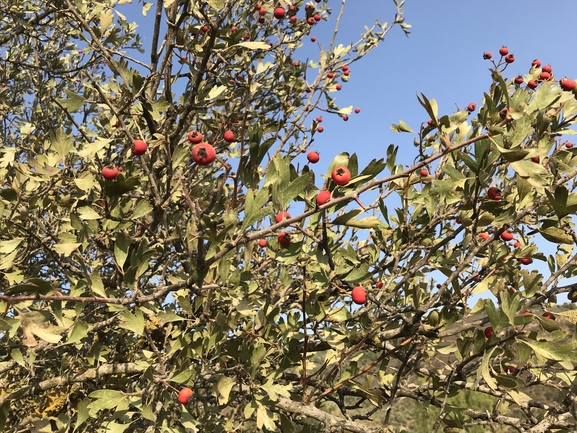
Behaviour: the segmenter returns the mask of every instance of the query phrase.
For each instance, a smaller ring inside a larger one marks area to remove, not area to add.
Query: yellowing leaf
[[[57,253],[66,256],[64,257],[68,257],[82,244],[80,243],[59,243],[61,244],[56,244],[52,247]]]
[[[8,254],[15,250],[20,244],[23,240],[25,238],[15,238],[13,239],[4,241],[0,241],[0,253],[7,254]]]

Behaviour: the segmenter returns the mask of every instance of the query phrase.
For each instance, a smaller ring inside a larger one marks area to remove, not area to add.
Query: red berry
[[[366,302],[367,297],[366,296],[366,290],[365,288],[361,286],[357,286],[352,290],[351,295],[352,299],[355,304],[364,305]]]
[[[528,265],[532,263],[533,261],[533,259],[531,258],[522,258],[518,260],[524,265]]]
[[[284,17],[285,13],[285,9],[281,7],[278,7],[274,9],[274,14],[275,18],[280,19],[281,19]]]
[[[321,19],[321,15],[319,14],[315,14],[313,17],[316,22],[319,22]]]
[[[382,281],[378,281],[376,285],[377,289],[381,289],[383,287],[383,283]]]
[[[529,89],[533,89],[537,88],[538,84],[534,79],[532,79],[527,82],[527,87],[531,88]]]
[[[276,223],[280,223],[282,221],[286,219],[290,219],[291,217],[289,213],[285,211],[282,211],[276,214],[275,219]]]
[[[540,160],[539,156],[533,156],[535,157],[531,157],[531,161],[535,163],[539,163],[540,161]]]
[[[315,24],[316,22],[313,17],[309,17],[307,20],[307,23],[311,26]]]
[[[182,404],[187,404],[189,400],[192,396],[193,395],[193,391],[189,388],[185,388],[187,387],[181,389],[178,395],[178,402]]]
[[[259,15],[262,16],[266,15],[266,9],[265,9],[261,7],[258,12],[259,12]]]
[[[283,231],[279,233],[277,238],[279,243],[280,244],[284,246],[289,245],[291,241],[291,235],[288,233]]]
[[[297,21],[297,17],[294,15],[289,18],[289,19],[291,23],[295,23]]]
[[[318,116],[316,119],[317,123],[321,123],[323,120],[322,116]]]
[[[316,37],[314,36],[312,36],[311,39],[312,42],[316,42]]]
[[[328,78],[331,79],[334,77],[334,73],[332,72],[328,72],[327,75]]]
[[[487,339],[489,339],[494,335],[494,331],[492,327],[490,326],[484,329],[484,334]]]
[[[204,166],[208,165],[213,162],[216,158],[216,152],[212,145],[208,143],[199,143],[192,148],[192,157],[194,162],[199,165]]]
[[[427,125],[431,127],[432,126],[434,126],[434,123],[432,119],[430,119],[427,121]]]
[[[230,143],[236,141],[235,135],[234,135],[233,131],[229,130],[227,130],[224,134],[224,140]]]
[[[532,66],[537,68],[541,66],[541,61],[537,59],[536,59],[532,62]]]
[[[545,65],[544,67],[543,65],[542,72],[552,73],[552,69],[551,65]]]
[[[135,140],[133,143],[132,149],[132,153],[137,156],[139,156],[145,154],[147,149],[147,143],[142,140]]]
[[[347,71],[349,70],[349,66],[347,65],[343,65],[342,69],[343,71]]]
[[[505,370],[507,374],[515,374],[516,372],[516,368],[513,366],[510,365],[506,367]]]
[[[321,133],[325,130],[324,129],[322,126],[318,126],[317,129],[318,132]]]
[[[321,206],[325,204],[330,200],[331,196],[331,192],[327,190],[322,190],[317,194],[316,199],[318,205]]]
[[[266,239],[261,239],[258,241],[258,245],[262,248],[266,247],[267,243]]]
[[[505,58],[505,62],[509,64],[514,62],[515,60],[515,58],[513,54],[508,54]]]
[[[489,234],[485,232],[479,234],[479,237],[486,241],[487,240],[491,237],[490,234]]]
[[[349,181],[351,176],[350,172],[348,168],[344,166],[338,166],[333,169],[333,170],[331,174],[331,177],[334,183],[341,186],[346,185]]]
[[[573,147],[573,143],[569,142],[568,142],[564,145],[568,148],[572,148]]]
[[[320,158],[320,156],[318,152],[316,151],[311,151],[307,153],[307,158],[309,162],[314,164],[318,162]]]
[[[547,319],[555,320],[555,318],[553,314],[549,312],[546,312],[542,314],[542,317],[549,318]]]
[[[517,241],[513,244],[514,248],[519,248],[520,246],[521,245],[519,241]]]
[[[420,175],[423,176],[428,176],[429,174],[428,170],[426,168],[422,168],[420,171]]]
[[[260,24],[264,24],[265,22],[265,18],[261,16],[262,17],[259,17],[258,21]]]
[[[206,25],[205,24],[202,28],[202,31],[205,33],[209,32],[210,28]]]
[[[476,107],[476,104],[473,102],[472,102],[468,104],[467,109],[470,113],[471,112],[475,111]]]
[[[514,238],[514,234],[508,231],[503,231],[500,236],[503,241],[509,241],[513,239]]]
[[[339,84],[336,85],[336,90],[339,91],[342,89],[342,86]]]
[[[460,217],[458,215],[455,220],[457,224],[461,224],[461,222],[462,222]]]
[[[360,112],[360,108],[356,107],[358,108],[355,108],[354,112],[357,114],[361,113]]]
[[[343,75],[348,76],[350,75],[350,71],[346,70],[348,71],[343,71]]]
[[[503,56],[507,56],[509,52],[508,48],[505,46],[504,46],[499,49],[499,52],[502,57]]]
[[[349,118],[348,115],[343,115],[343,117],[342,117],[344,121],[348,121]]]
[[[528,311],[525,311],[521,314],[526,316],[528,315],[531,315],[532,313]]]
[[[193,130],[189,132],[187,136],[188,137],[188,141],[192,144],[198,144],[202,142],[203,136],[201,133],[195,130]]]
[[[494,200],[501,200],[502,196],[501,194],[501,190],[496,187],[490,187],[487,192],[489,199]]]
[[[562,78],[560,81],[560,85],[563,91],[572,91],[576,86],[576,82],[573,80],[571,80],[566,78]]]
[[[523,76],[520,75],[515,78],[514,82],[519,85],[524,83],[524,79]]]
[[[113,167],[103,167],[101,173],[104,178],[108,180],[112,180],[116,178],[118,174],[118,169]]]
[[[543,71],[539,76],[539,79],[542,80],[549,80],[551,78],[551,74],[547,72]]]
[[[490,52],[484,52],[483,55],[483,59],[488,60],[490,60],[492,57],[492,53]]]
[[[232,26],[230,30],[232,33],[233,33],[237,31],[237,27],[236,26]]]

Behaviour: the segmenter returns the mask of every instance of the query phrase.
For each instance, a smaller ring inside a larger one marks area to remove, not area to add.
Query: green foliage
[[[394,144],[363,168],[355,152],[336,155],[323,175],[296,159],[310,148],[319,125],[308,118],[316,107],[336,116],[350,113],[351,107],[339,108],[331,95],[338,81],[347,82],[346,67],[370,53],[394,26],[410,33],[399,1],[392,25],[377,23],[357,43],[345,46],[332,43],[306,65],[299,60],[299,51],[312,26],[333,12],[326,1],[295,4],[282,19],[273,18],[273,6],[252,1],[164,1],[155,6],[152,45],[145,47],[135,25],[122,14],[124,1],[62,1],[6,4],[1,27],[3,54],[0,64],[0,111],[4,126],[0,140],[0,428],[5,431],[295,431],[428,431],[442,428],[475,431],[519,429],[571,431],[576,344],[572,311],[559,313],[558,322],[541,314],[554,307],[556,294],[575,291],[559,281],[577,274],[573,215],[577,212],[574,182],[577,151],[557,135],[569,133],[577,118],[575,94],[562,91],[555,80],[542,83],[534,92],[503,77],[503,64],[493,64],[491,85],[475,118],[466,111],[440,114],[436,101],[419,94],[418,101],[432,121],[416,129],[401,121],[392,130],[413,134],[419,158],[406,169]],[[214,148],[218,158],[202,167],[193,161],[187,133],[196,129]],[[339,187],[329,178],[332,168],[343,165],[351,171],[351,181]],[[349,292],[361,285],[369,296],[365,305],[353,305]],[[319,207],[315,199],[320,187],[331,191],[331,201]],[[557,249],[547,257],[535,244],[541,237]],[[134,155],[131,145],[137,139],[148,143],[145,155]],[[188,402],[177,402],[178,391],[187,386],[195,393]],[[101,175],[104,167],[123,169],[111,180]],[[548,264],[549,274],[533,269],[529,259]],[[505,231],[512,232],[518,245],[499,239]],[[489,187],[500,187],[500,199],[487,197]],[[290,208],[291,216],[277,223],[275,215]],[[223,139],[228,129],[235,133],[235,143]],[[286,246],[278,241],[282,231],[291,238]],[[152,15],[152,3],[135,6]],[[471,311],[472,295],[482,296]],[[408,419],[406,407],[414,408],[415,416]],[[367,191],[377,197],[367,204]],[[490,324],[493,335],[482,332]]]

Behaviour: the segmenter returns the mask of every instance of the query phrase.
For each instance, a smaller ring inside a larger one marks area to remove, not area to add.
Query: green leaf
[[[91,411],[98,411],[106,409],[111,409],[115,408],[122,403],[127,399],[120,391],[109,389],[105,389],[92,392],[89,397],[96,400],[92,402],[86,407]]]
[[[90,399],[83,399],[77,404],[76,409],[77,413],[77,417],[74,429],[75,432],[89,417],[89,411],[88,407],[90,403]]]
[[[497,383],[490,373],[491,356],[498,346],[495,346],[484,353],[480,370],[480,374],[487,384],[491,389],[496,390],[497,388]]]
[[[4,241],[0,241],[0,253],[7,254],[11,253],[13,251],[21,244],[24,239],[25,238],[15,238],[8,240]]]
[[[145,321],[141,309],[135,309],[135,313],[133,315],[127,310],[122,311],[119,316],[121,322],[119,326],[123,328],[131,331],[138,335],[142,335],[144,331],[144,327]]]
[[[90,287],[92,292],[99,296],[103,297],[107,297],[102,280],[97,272],[93,272],[91,275],[91,285]]]
[[[95,184],[95,179],[93,175],[89,173],[88,172],[85,176],[80,178],[74,179],[74,181],[78,188],[85,192],[89,192],[93,187]]]
[[[517,340],[517,343],[521,345],[525,345],[531,348],[537,354],[547,359],[555,361],[564,361],[577,362],[577,348],[574,343],[561,345],[559,343],[531,341],[525,340]]]
[[[558,217],[561,218],[565,216],[573,213],[577,213],[577,204],[574,199],[573,194],[570,196],[568,191],[565,187],[561,185],[555,189],[554,196],[547,190],[545,190],[545,194],[546,194]]]
[[[421,92],[420,97],[417,94],[417,98],[420,104],[424,107],[428,114],[431,120],[432,119],[436,119],[438,115],[438,106],[435,100],[436,99],[428,100],[427,97],[422,93]]]
[[[74,112],[78,110],[84,103],[84,98],[65,88],[64,91],[67,94],[68,98],[64,99],[58,99],[58,102],[63,106],[70,112]]]
[[[313,180],[313,173],[310,172],[295,178],[282,192],[281,204],[283,209],[292,201],[300,195],[304,193],[307,188],[312,184]]]
[[[269,44],[264,42],[241,42],[239,43],[230,47],[236,47],[238,46],[250,49],[251,50],[255,50],[259,49],[268,50],[271,48]]]
[[[153,206],[146,200],[142,199],[144,200],[139,200],[133,211],[132,216],[133,219],[137,219],[149,214],[153,210]]]
[[[74,140],[73,135],[67,136],[62,129],[58,129],[56,133],[55,137],[52,138],[51,143],[51,148],[57,152],[59,156],[63,158],[69,154],[73,149]]]
[[[68,335],[67,339],[66,344],[71,344],[80,342],[84,338],[88,335],[89,326],[85,322],[79,321],[74,324],[74,325]]]
[[[170,382],[171,381],[178,383],[186,383],[195,375],[195,371],[190,369],[187,369],[183,371],[170,378]]]
[[[25,368],[27,367],[26,363],[24,360],[22,353],[19,349],[13,349],[10,354],[11,358],[17,363],[21,366]]]
[[[379,218],[375,216],[370,216],[372,217],[368,217],[360,219],[350,219],[341,224],[350,227],[358,228],[363,229],[369,229],[376,228],[380,226],[384,226],[383,222]]]
[[[356,217],[364,212],[362,209],[354,209],[338,217],[330,222],[334,225],[347,225],[347,223]]]
[[[54,244],[52,248],[59,254],[65,256],[63,257],[68,257],[77,249],[83,244],[80,243],[62,243],[58,244]]]
[[[227,88],[226,86],[216,86],[211,88],[207,97],[206,100],[210,100],[215,99],[228,89]]]
[[[103,218],[95,210],[88,206],[85,206],[78,209],[78,213],[81,219],[88,220],[95,220]]]
[[[554,243],[563,244],[573,244],[573,238],[567,233],[562,229],[555,227],[549,227],[538,232],[547,240]]]
[[[125,263],[128,256],[128,252],[131,244],[131,239],[121,232],[117,232],[114,248],[114,254],[117,265],[121,268],[123,267]]]
[[[411,133],[415,132],[404,122],[405,121],[399,120],[399,124],[392,124],[391,126],[391,130],[394,132],[407,132]]]
[[[218,396],[218,404],[223,405],[227,404],[229,400],[230,393],[236,382],[235,380],[226,376],[221,376],[216,384],[216,389]]]

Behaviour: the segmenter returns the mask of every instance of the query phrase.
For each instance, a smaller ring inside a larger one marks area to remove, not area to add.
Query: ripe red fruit
[[[490,52],[484,52],[483,55],[483,59],[488,60],[492,58],[492,53]]]
[[[112,180],[116,178],[119,172],[117,168],[111,167],[103,167],[101,173],[104,178],[108,180]]]
[[[532,313],[528,311],[525,311],[521,314],[526,316],[527,315],[531,315]]]
[[[262,15],[258,20],[260,24],[264,24],[265,23],[265,19]]]
[[[516,84],[521,85],[519,84],[523,84],[524,80],[523,76],[520,75],[516,77],[514,81],[515,83]]]
[[[376,286],[379,290],[380,289],[383,287],[383,283],[384,282],[381,281],[377,282]]]
[[[357,286],[352,290],[351,295],[353,302],[356,304],[362,305],[366,303],[366,290],[365,288],[361,286]]]
[[[505,62],[509,64],[514,62],[515,60],[515,58],[513,54],[508,54],[505,58]]]
[[[489,234],[485,232],[479,234],[479,237],[486,241],[487,240],[491,237],[490,234]]]
[[[527,87],[531,88],[529,89],[533,89],[537,88],[538,84],[534,79],[532,79],[527,82]]]
[[[334,73],[332,72],[328,72],[327,75],[328,78],[330,79],[334,78]]]
[[[514,248],[519,248],[520,246],[521,245],[519,241],[517,241],[513,244]]]
[[[422,168],[420,171],[420,175],[423,176],[428,176],[429,174],[428,170],[426,168]]]
[[[202,27],[202,31],[205,33],[209,32],[210,29],[209,28],[207,25],[205,25]]]
[[[539,76],[539,79],[542,80],[549,80],[551,78],[551,74],[547,72],[543,71]]]
[[[261,7],[258,12],[259,12],[259,15],[262,16],[266,15],[266,9],[265,9]]]
[[[508,374],[515,374],[516,372],[516,368],[513,366],[510,365],[505,368],[505,372]]]
[[[360,112],[360,108],[356,107],[358,108],[355,108],[354,112],[357,114],[361,113]]]
[[[543,65],[542,72],[552,73],[552,69],[551,65],[545,65],[544,67]]]
[[[549,318],[547,319],[555,320],[555,318],[553,314],[549,312],[546,312],[542,314],[542,317]]]
[[[321,206],[325,204],[330,200],[331,196],[331,192],[327,190],[322,190],[317,194],[316,199],[318,205]]]
[[[321,133],[325,130],[324,129],[322,126],[318,126],[317,129],[318,132]]]
[[[468,104],[467,109],[470,113],[471,112],[475,111],[476,107],[476,104],[473,102],[472,102]]]
[[[322,116],[318,116],[316,119],[317,123],[321,123],[323,120]]]
[[[531,258],[522,258],[518,260],[524,265],[528,265],[532,263],[533,261],[533,259]]]
[[[573,143],[569,142],[568,142],[565,144],[566,148],[570,148],[569,149],[573,147]]]
[[[504,46],[499,49],[499,52],[502,57],[503,56],[507,56],[509,52],[508,48],[505,46]]]
[[[566,79],[568,78],[562,78],[560,81],[560,85],[563,91],[572,91],[576,86],[576,84],[574,80]]]
[[[262,248],[266,247],[267,243],[266,239],[261,239],[258,241],[258,245]]]
[[[208,143],[199,143],[192,148],[192,157],[194,162],[199,165],[204,166],[208,165],[214,161],[216,157],[216,152],[212,145]]]
[[[494,200],[501,200],[502,196],[501,194],[501,190],[496,187],[490,187],[487,192],[489,199]]]
[[[513,239],[514,238],[514,234],[508,231],[503,231],[500,236],[503,241],[509,241]]]
[[[537,59],[536,59],[532,62],[532,66],[537,68],[541,66],[541,61]]]
[[[350,75],[350,71],[348,70],[344,71],[343,74],[344,76],[348,76]]]
[[[487,339],[489,339],[494,335],[494,331],[493,327],[490,326],[484,329],[484,334]]]
[[[351,174],[348,168],[344,166],[338,166],[333,169],[333,170],[331,174],[331,177],[334,183],[341,186],[345,185],[349,182]]]
[[[132,153],[137,156],[139,156],[145,154],[147,149],[147,143],[142,140],[134,140],[132,148]]]
[[[316,22],[319,22],[321,19],[321,15],[319,14],[315,14],[313,17]]]
[[[434,126],[434,123],[432,119],[430,119],[427,121],[427,125],[430,126]]]
[[[343,117],[342,117],[344,121],[348,121],[349,117],[348,119],[348,115],[343,115]]]
[[[276,223],[280,223],[282,221],[286,219],[290,219],[291,217],[289,213],[285,211],[282,211],[276,214],[275,219]]]
[[[230,30],[232,33],[233,33],[237,31],[237,27],[236,26],[232,26]]]
[[[236,141],[235,135],[234,135],[233,131],[229,130],[227,130],[224,134],[224,140],[230,143]]]
[[[288,233],[283,231],[278,234],[278,243],[284,246],[289,245],[291,241],[291,235]]]
[[[278,7],[274,9],[274,14],[275,18],[280,19],[281,19],[284,17],[285,13],[285,9],[281,7]]]
[[[314,36],[312,36],[311,39],[312,42],[316,42],[316,37]]]
[[[342,86],[339,84],[336,85],[336,90],[339,91],[342,89]]]
[[[189,400],[192,396],[193,395],[193,391],[189,388],[186,387],[181,389],[178,395],[178,402],[182,404],[187,404]]]
[[[189,143],[194,144],[198,144],[202,142],[203,136],[201,133],[195,130],[191,130],[193,131],[189,131],[189,133],[187,135]]]
[[[296,24],[297,18],[294,14],[293,16],[291,16],[289,20],[290,20],[290,22],[294,24],[295,22]]]
[[[320,158],[320,156],[318,152],[316,151],[311,151],[307,153],[307,158],[309,162],[314,164],[318,162]]]
[[[531,161],[535,163],[539,163],[540,161],[540,160],[539,156],[533,156],[535,157],[531,157]]]
[[[347,65],[343,65],[342,69],[343,71],[347,71],[349,70],[349,66]]]
[[[316,22],[313,17],[309,17],[307,20],[307,23],[311,26],[315,24]]]

